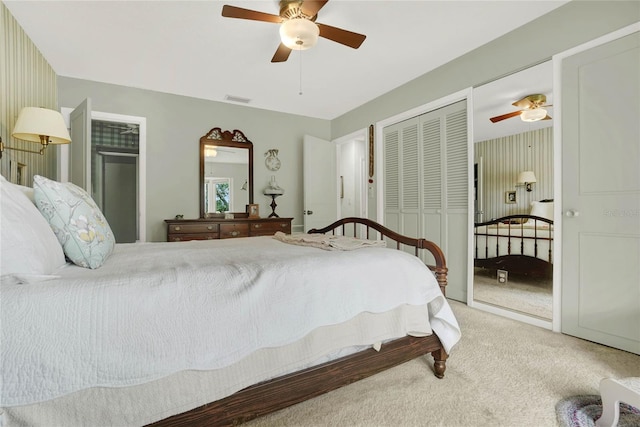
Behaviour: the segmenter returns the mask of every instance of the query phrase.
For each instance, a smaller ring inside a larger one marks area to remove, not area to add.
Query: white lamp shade
[[[528,122],[532,122],[537,121],[544,119],[547,115],[546,109],[542,108],[536,108],[531,110],[524,110],[520,116],[522,121]]]
[[[20,112],[12,133],[13,137],[23,140],[41,143],[41,135],[46,136],[49,144],[66,144],[71,142],[70,136],[61,113],[54,110],[36,107],[23,107]]]
[[[313,22],[304,18],[293,18],[282,23],[280,27],[280,34],[282,43],[289,48],[293,50],[305,50],[314,46],[317,42],[319,35],[319,27]]]
[[[535,175],[533,171],[524,171],[518,174],[517,183],[533,183],[537,182]]]

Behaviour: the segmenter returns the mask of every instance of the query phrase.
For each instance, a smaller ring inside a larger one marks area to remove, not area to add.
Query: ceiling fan
[[[226,17],[260,21],[281,24],[280,29],[281,42],[270,62],[283,62],[287,60],[292,50],[305,50],[315,45],[319,36],[356,49],[364,42],[366,36],[339,28],[316,22],[318,12],[329,1],[301,0],[280,0],[280,15],[275,15],[228,5],[224,5],[222,9],[222,16]]]
[[[120,125],[109,125],[108,127],[122,130],[121,135],[127,134],[131,134],[138,135],[139,133],[139,129],[137,124],[122,124]]]
[[[491,123],[495,123],[513,117],[520,116],[521,120],[529,122],[544,120],[549,120],[552,118],[547,114],[547,110],[543,107],[550,107],[553,105],[546,105],[546,96],[542,94],[534,94],[532,95],[528,95],[512,104],[521,109],[512,112],[490,118]]]

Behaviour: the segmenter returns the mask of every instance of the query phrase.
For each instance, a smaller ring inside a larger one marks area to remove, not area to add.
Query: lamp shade
[[[319,35],[319,27],[313,22],[304,18],[293,18],[282,23],[280,27],[280,34],[282,43],[287,47],[293,50],[305,50],[314,46],[317,42]]]
[[[517,183],[533,183],[537,182],[535,175],[533,171],[524,171],[518,174]]]
[[[41,136],[46,136],[46,143],[55,144],[66,144],[71,142],[70,136],[61,113],[50,109],[35,107],[23,107],[20,112],[12,133],[13,137],[23,140],[41,143]]]
[[[524,110],[520,116],[522,121],[528,122],[532,122],[537,121],[544,119],[547,115],[546,109],[542,108],[536,108],[529,110]]]

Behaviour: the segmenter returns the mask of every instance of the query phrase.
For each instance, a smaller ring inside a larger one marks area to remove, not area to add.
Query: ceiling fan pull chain
[[[303,94],[302,89],[302,50],[299,50],[299,95],[301,95]]]

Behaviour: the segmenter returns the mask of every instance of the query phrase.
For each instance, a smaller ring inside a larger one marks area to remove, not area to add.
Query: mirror
[[[253,145],[240,130],[228,131],[223,131],[219,128],[213,128],[205,135],[200,138],[200,218],[206,218],[230,212],[241,212],[245,214],[246,204],[253,204]]]
[[[512,216],[523,215],[544,216],[533,208],[553,199],[553,125],[555,117],[552,105],[553,87],[552,61],[548,61],[474,88],[474,175],[475,207],[474,223],[481,224],[474,228],[474,262],[473,301],[548,321],[552,320],[552,280],[549,263],[539,261],[548,259],[551,242],[549,238],[553,226],[546,223],[530,222]],[[548,106],[544,106],[550,118],[536,121],[529,121],[512,114],[520,109],[512,104],[530,94],[545,94]],[[518,182],[523,171],[535,171],[536,182],[530,187]],[[522,247],[518,235],[531,236]],[[508,115],[494,123],[489,119]],[[511,240],[509,248],[508,236],[517,236]]]

